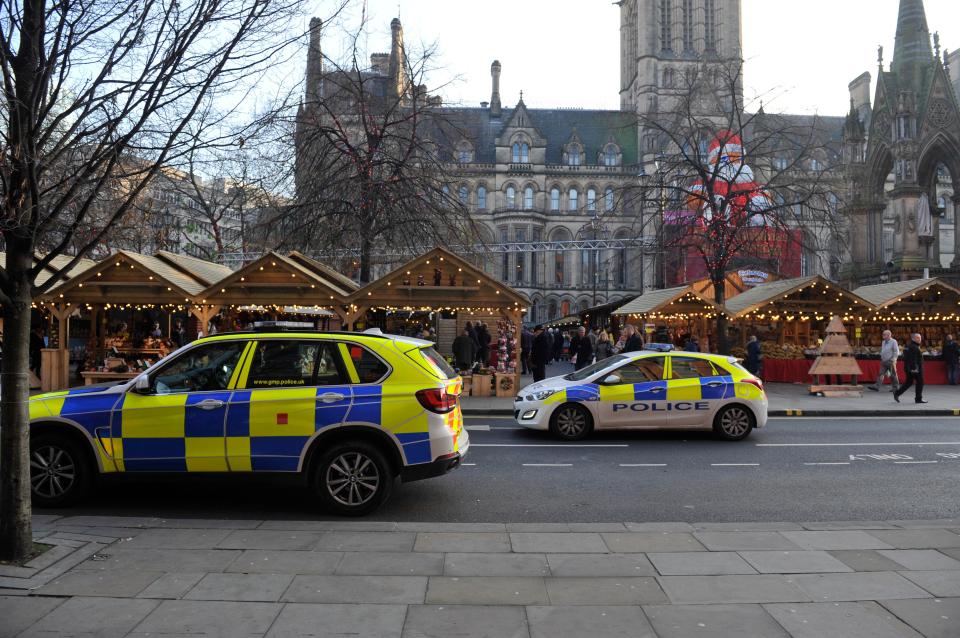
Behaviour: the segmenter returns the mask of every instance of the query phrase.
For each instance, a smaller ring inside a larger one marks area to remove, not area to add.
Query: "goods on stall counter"
[[[515,331],[515,327],[512,322],[502,319],[498,321],[498,343],[497,372],[516,373],[516,368],[515,353],[517,345],[517,341]]]

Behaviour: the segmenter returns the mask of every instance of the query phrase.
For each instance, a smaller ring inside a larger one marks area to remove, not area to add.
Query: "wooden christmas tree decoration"
[[[821,346],[819,355],[809,370],[809,375],[814,377],[814,384],[810,386],[810,393],[826,396],[862,396],[863,387],[858,385],[858,377],[863,373],[854,355],[854,351],[846,336],[846,330],[839,316],[834,316],[826,329],[827,335]],[[821,376],[836,376],[838,385],[821,384]],[[849,377],[851,385],[843,385],[842,377]]]

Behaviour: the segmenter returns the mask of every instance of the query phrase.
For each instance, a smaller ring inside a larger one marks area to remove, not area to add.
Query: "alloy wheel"
[[[577,408],[569,407],[564,409],[557,415],[556,426],[558,431],[564,438],[574,438],[582,435],[587,427],[587,418],[583,411]]]
[[[381,479],[380,472],[375,461],[361,452],[351,451],[339,455],[328,465],[325,477],[326,488],[332,498],[339,503],[351,507],[355,507],[365,504],[375,497],[380,487]]]
[[[31,487],[34,493],[47,498],[57,498],[67,493],[72,487],[76,480],[76,464],[69,452],[63,448],[53,445],[44,445],[33,450],[30,458],[31,472]]]
[[[722,415],[720,421],[720,427],[724,434],[731,438],[740,438],[746,436],[750,429],[750,418],[746,411],[742,408],[736,407],[730,407]]]

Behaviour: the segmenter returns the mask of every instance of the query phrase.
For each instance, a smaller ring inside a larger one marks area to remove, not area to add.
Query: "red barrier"
[[[764,359],[763,364],[763,381],[770,383],[812,383],[812,378],[807,374],[814,360],[784,360]],[[947,384],[946,367],[943,361],[924,361],[924,383],[930,385],[943,385]],[[863,373],[860,378],[861,384],[871,384],[875,381],[880,369],[880,361],[871,359],[857,360]],[[898,361],[898,373],[901,383],[905,378],[905,373],[902,361]]]

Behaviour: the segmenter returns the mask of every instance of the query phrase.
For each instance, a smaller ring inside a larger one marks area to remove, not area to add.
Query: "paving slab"
[[[800,547],[807,550],[853,550],[892,549],[892,546],[872,535],[860,530],[841,530],[839,531],[786,531],[782,533],[783,536]]]
[[[247,636],[261,636],[268,630],[283,607],[282,604],[263,602],[196,601],[188,600],[165,600],[143,620],[129,636],[150,637],[177,635],[184,636],[215,636],[227,638]]]
[[[571,532],[622,532],[629,531],[624,523],[568,523]]]
[[[913,529],[923,529],[946,528],[960,527],[960,519],[954,518],[944,518],[940,519],[924,519],[902,520],[893,520],[889,522],[902,528]]]
[[[511,551],[510,537],[505,533],[486,532],[472,533],[439,532],[435,533],[418,533],[414,547],[414,551],[421,552],[454,552],[461,553],[472,552],[491,553]]]
[[[398,531],[399,523],[384,521],[350,520],[313,520],[303,521],[269,520],[264,522],[257,528],[265,530],[300,531]]]
[[[403,625],[402,638],[515,638],[529,638],[525,609],[519,606],[419,605],[408,606],[406,619]]]
[[[124,598],[122,597],[134,597],[164,574],[158,571],[141,571],[110,570],[112,571],[73,571],[62,574],[34,591],[39,595],[60,596],[98,596]]]
[[[544,578],[522,577],[431,577],[426,597],[427,604],[455,604],[467,601],[474,604],[485,605],[544,605],[549,604]]]
[[[645,554],[548,554],[547,558],[552,576],[560,577],[622,577],[655,576],[657,572]]]
[[[320,533],[301,531],[271,530],[255,529],[257,530],[235,530],[230,532],[227,537],[218,543],[217,547],[224,549],[265,549],[288,550],[308,550],[316,547],[321,537]]]
[[[946,555],[956,559],[960,560],[960,548],[942,548],[940,551]]]
[[[742,557],[761,573],[776,574],[818,573],[833,572],[854,572],[851,568],[824,551],[745,551],[739,553]]]
[[[416,536],[416,532],[386,532],[359,531],[355,532],[324,532],[314,548],[318,551],[359,551],[382,552],[408,552],[412,551]]]
[[[607,553],[608,549],[599,533],[545,533],[510,533],[510,539],[513,551],[519,553]]]
[[[927,598],[931,595],[899,574],[891,572],[862,572],[864,573],[798,575],[793,577],[795,584],[806,593],[814,602],[831,601],[829,602],[889,599]],[[926,574],[937,572],[916,572]]]
[[[880,554],[878,550],[835,550],[827,552],[832,556],[845,564],[855,571],[860,572],[893,571],[898,571],[902,569],[901,565]]]
[[[526,609],[531,638],[582,638],[587,635],[593,638],[657,638],[642,609],[638,607],[620,606],[531,606]]]
[[[442,575],[444,571],[444,555],[440,553],[410,552],[347,552],[343,557],[335,571],[339,575],[372,575],[423,576]]]
[[[543,522],[539,523],[510,523],[506,524],[506,531],[511,533],[516,532],[525,532],[548,533],[567,532],[571,531],[568,523],[548,522]]]
[[[642,607],[659,638],[692,638],[696,637],[711,638],[790,638],[789,634],[759,604],[737,604],[733,605],[646,605]]]
[[[611,578],[587,578],[565,577],[563,578],[546,578],[546,585],[551,605],[631,605],[666,602],[667,599],[656,579],[651,577]]]
[[[827,521],[825,522],[804,522],[800,524],[804,529],[814,531],[842,531],[844,530],[895,529],[899,528],[894,523],[887,521]]]
[[[238,529],[254,529],[259,527],[263,524],[263,520],[251,519],[220,519],[198,518],[177,518],[175,519],[159,519],[151,527],[190,529],[188,528],[225,529],[229,530]]]
[[[64,603],[66,599],[20,596],[0,596],[0,638],[11,638],[51,613],[56,607]]]
[[[752,567],[738,554],[734,552],[673,552],[669,553],[651,553],[647,555],[659,574],[666,576],[707,575],[723,575],[756,574],[756,570]]]
[[[448,522],[434,523],[412,522],[399,522],[396,527],[401,531],[426,532],[507,532],[507,525],[502,523],[452,523]]]
[[[900,572],[904,576],[935,596],[940,597],[960,597],[960,571],[952,571],[912,571]],[[890,596],[887,598],[900,598],[895,596]]]
[[[617,553],[679,552],[687,552],[706,551],[705,547],[690,533],[680,532],[628,532],[624,533],[606,533],[601,535],[610,551]]]
[[[26,637],[39,636],[96,636],[100,638],[124,637],[158,606],[158,601],[150,600],[122,598],[74,597],[61,604],[19,635]]]
[[[293,580],[294,576],[289,574],[251,574],[229,573],[215,573],[206,575],[183,598],[190,600],[247,601],[268,602],[277,602],[281,596]]]
[[[290,603],[284,607],[266,634],[267,638],[343,638],[349,636],[356,636],[366,638],[400,638],[406,613],[406,605],[333,604],[329,605],[320,604]]]
[[[693,525],[683,522],[649,522],[645,523],[627,522],[625,525],[628,531],[637,532],[691,532],[695,531]]]
[[[707,522],[693,523],[694,531],[727,531],[732,532],[755,531],[779,531],[802,530],[801,524],[790,522],[768,522],[761,521],[757,522]]]
[[[550,575],[551,571],[547,561],[547,557],[543,554],[470,553],[447,553],[444,559],[443,576],[489,576],[512,577],[542,577]]]
[[[659,579],[661,585],[671,602],[679,604],[723,604],[810,601],[810,596],[798,588],[789,577],[777,575],[722,575],[718,576],[664,576]]]
[[[927,638],[956,638],[958,634],[958,623],[960,623],[960,598],[943,598],[941,599],[895,600],[878,601],[886,608],[904,622]]]
[[[960,536],[945,529],[906,529],[902,530],[874,530],[867,532],[892,546],[884,549],[917,549],[960,548]]]
[[[953,558],[939,551],[932,550],[879,550],[880,554],[889,559],[894,561],[907,570],[960,570],[960,561]]]
[[[213,549],[230,534],[232,530],[228,529],[148,529],[141,532],[130,540],[124,543],[124,547],[130,549],[160,548],[201,549]]]
[[[873,602],[848,602],[844,603],[771,604],[763,606],[794,638],[922,638],[921,636],[880,606]]]
[[[180,599],[201,580],[207,574],[201,573],[190,573],[176,572],[174,573],[165,573],[138,594],[137,598],[166,599]]]
[[[709,551],[774,550],[798,550],[802,548],[784,537],[781,533],[774,531],[745,531],[741,532],[725,531],[703,531],[694,533],[694,537],[704,545]]]
[[[342,604],[359,603],[382,604],[423,604],[427,588],[427,578],[415,576],[339,576],[304,575],[295,577],[281,599],[288,602],[333,603]]]
[[[111,545],[99,554],[105,558],[101,560],[89,559],[78,565],[75,569],[86,570],[154,570],[160,565],[167,571],[191,571],[214,572],[223,571],[242,553],[238,550],[201,550],[155,549],[128,550]]]
[[[228,572],[245,573],[285,573],[297,575],[302,574],[333,574],[343,556],[343,552],[326,552],[299,550],[245,550],[224,570]]]
[[[134,517],[112,516],[82,516],[69,516],[58,519],[57,526],[98,527],[137,528],[149,528],[158,527],[162,520],[156,517]]]

